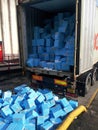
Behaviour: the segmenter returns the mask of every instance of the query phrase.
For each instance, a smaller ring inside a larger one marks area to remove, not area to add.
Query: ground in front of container
[[[68,129],[71,130],[88,130],[86,129],[91,130],[98,130],[98,93],[95,99],[92,104],[88,110],[88,112],[86,113],[81,114],[78,118],[74,120],[74,121]],[[21,77],[14,77],[10,79],[9,77],[9,80],[7,76],[4,81],[3,79],[0,83],[0,89],[2,89],[4,91],[9,90],[13,90],[13,88],[17,86],[25,83],[26,84],[30,86],[31,83],[29,79],[25,78],[27,77],[19,76]],[[92,86],[88,94],[84,97],[79,97],[78,100],[79,101],[79,105],[86,105],[96,89],[98,88],[97,85],[98,87],[98,82],[93,86]],[[1,76],[0,79],[2,78]]]

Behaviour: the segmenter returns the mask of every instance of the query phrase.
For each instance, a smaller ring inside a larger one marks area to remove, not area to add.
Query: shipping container
[[[98,1],[96,0],[39,0],[20,0],[17,8],[18,26],[20,49],[21,47],[20,53],[22,57],[22,63],[23,67],[31,73],[33,79],[37,80],[41,86],[43,86],[57,89],[57,87],[62,88],[63,85],[64,91],[67,95],[73,95],[78,92],[78,94],[84,96],[89,90],[90,86],[94,84],[97,78],[98,60]]]

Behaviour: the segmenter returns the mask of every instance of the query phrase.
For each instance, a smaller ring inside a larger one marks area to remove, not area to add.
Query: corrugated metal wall
[[[0,9],[1,7],[1,14],[2,18],[1,16],[2,24],[2,36],[4,49],[4,53],[5,59],[8,54],[11,58],[11,55],[13,59],[13,55],[15,55],[19,56],[19,52],[18,37],[17,24],[16,9],[16,5],[15,0],[0,0],[1,5]]]
[[[91,69],[93,65],[93,60],[94,44],[94,26],[95,22],[94,24],[95,20],[95,9],[96,5],[95,4],[95,0],[82,0],[81,20],[81,32],[80,47],[80,72],[79,72],[80,74],[84,72],[86,72],[86,71]]]

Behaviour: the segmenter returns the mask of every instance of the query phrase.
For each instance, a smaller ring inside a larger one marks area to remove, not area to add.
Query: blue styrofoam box
[[[1,102],[0,105],[0,110],[3,104]]]
[[[50,118],[50,121],[54,124],[58,124],[62,123],[62,119],[60,118],[55,118],[57,119],[53,118]]]
[[[4,101],[2,105],[2,106],[11,105],[13,101],[13,98],[8,98],[4,99]]]
[[[61,62],[66,62],[67,58],[65,57],[63,58],[61,58]]]
[[[13,112],[17,113],[21,111],[22,109],[22,107],[18,104],[20,103],[16,103],[14,104],[10,107],[13,111]]]
[[[50,59],[49,55],[50,54],[46,53],[41,54],[43,55],[45,61],[49,61]]]
[[[43,101],[44,103],[45,98],[42,93],[36,100],[35,102],[38,104],[42,103]]]
[[[61,60],[61,56],[55,56],[55,62],[57,62]]]
[[[21,91],[22,88],[28,86],[25,84],[23,84],[14,88],[14,92],[16,92],[16,93],[20,91]]]
[[[61,105],[59,104],[57,104],[57,105],[51,108],[50,107],[51,116],[52,114],[54,118],[56,118],[60,117],[63,110],[62,109]]]
[[[63,98],[57,101],[58,102],[59,102],[63,108],[69,105],[69,101],[65,98]]]
[[[18,123],[14,129],[15,130],[23,130],[24,129],[24,125],[19,123]]]
[[[40,28],[39,32],[40,30],[40,33],[44,33],[44,28]]]
[[[18,95],[29,93],[30,89],[31,88],[27,86],[23,88],[22,87],[21,92],[18,93]]]
[[[42,103],[40,106],[40,110],[42,115],[44,116],[49,115],[49,107],[48,103]]]
[[[44,32],[40,34],[42,40],[43,39],[46,37],[47,33],[45,32]]]
[[[2,94],[2,90],[0,90],[0,97]]]
[[[2,97],[3,99],[7,98],[11,98],[12,94],[12,92],[10,91],[5,91],[7,92],[3,92],[3,96]]]
[[[28,94],[28,98],[35,100],[38,96],[36,92],[33,90],[31,90],[33,91]]]
[[[54,62],[55,58],[55,55],[51,53],[50,56],[50,62]]]
[[[44,89],[44,95],[46,100],[50,100],[54,98],[52,97],[54,97],[52,92],[47,89]]]
[[[58,13],[57,17],[58,17],[59,20],[63,19],[64,13]]]
[[[45,39],[37,39],[37,45],[40,46],[44,46],[45,44]]]
[[[7,129],[5,130],[20,130],[24,129],[24,126],[22,124],[12,123],[7,127]]]
[[[47,47],[45,48],[47,53],[50,53],[51,47]]]
[[[2,121],[0,121],[0,130],[4,130],[4,125],[5,127],[6,123]]]
[[[37,54],[38,50],[37,46],[33,46],[32,48],[32,52],[33,54]]]
[[[33,62],[35,67],[39,66],[40,62],[40,59],[38,58],[34,58],[34,61]]]
[[[60,51],[60,55],[62,56],[66,56],[66,49],[64,48],[63,47]]]
[[[27,57],[30,58],[38,58],[38,54],[31,54]]]
[[[47,38],[49,39],[46,39],[46,46],[48,47],[52,47],[54,43],[54,42],[51,38]]]
[[[70,69],[70,65],[65,62],[62,62],[61,65],[61,70],[64,71],[69,71]]]
[[[76,109],[78,106],[78,102],[74,100],[70,100],[69,103],[72,107],[74,109]]]
[[[8,127],[7,126],[6,130],[14,130],[17,125],[17,123],[10,123]]]
[[[65,35],[64,37],[65,34],[61,32],[56,32],[55,35],[55,40],[57,40],[64,41]]]
[[[33,58],[29,58],[26,63],[28,65],[26,66],[33,67],[34,67],[33,60]]]
[[[26,119],[25,121],[25,115],[21,113],[16,113],[14,114],[13,115],[13,123],[24,124],[25,124]]]
[[[11,110],[9,105],[7,105],[3,107],[0,111],[1,115],[4,117],[5,117],[12,114],[13,113],[12,110]]]
[[[60,20],[60,25],[58,29],[59,32],[61,32],[65,33],[68,27],[68,21],[66,21],[62,20],[61,22]]]
[[[54,106],[55,106],[56,103],[54,99],[49,100],[47,101],[48,105],[50,108]]]
[[[65,55],[66,56],[70,56],[74,57],[74,50],[66,50]]]
[[[60,39],[56,39],[54,42],[54,47],[61,48],[65,47],[64,46],[64,42]]]
[[[52,62],[47,62],[47,68],[52,69],[54,69],[54,63]]]
[[[44,68],[47,67],[47,62],[45,61],[41,61],[40,63],[40,67]]]
[[[39,57],[40,61],[44,61],[44,55],[41,55],[44,53],[40,54],[39,53]]]
[[[19,103],[25,99],[25,95],[17,95],[15,99],[14,98],[14,103]]]
[[[32,42],[32,46],[35,47],[37,46],[37,39],[33,39]]]
[[[45,120],[44,117],[44,116],[39,115],[37,118],[37,125],[39,125],[43,124]]]
[[[74,50],[74,44],[72,43],[67,42],[65,45],[65,49],[72,50]]]
[[[30,123],[29,124],[25,124],[24,129],[25,130],[36,130],[35,125],[36,124]]]
[[[61,61],[57,61],[59,62],[55,62],[55,70],[61,70],[61,66],[62,68],[61,64],[62,66]]]
[[[72,56],[67,56],[66,60],[67,64],[72,65],[74,65],[74,57]]]
[[[9,115],[2,120],[7,124],[11,123],[13,120],[12,116],[14,115],[13,114]]]
[[[55,50],[55,56],[61,56],[61,49],[57,48]]]
[[[40,128],[42,130],[48,130],[52,128],[53,127],[53,123],[49,121],[47,121],[43,123]]]
[[[34,28],[34,39],[36,39],[40,38],[40,27],[36,26]]]
[[[72,110],[73,112],[73,109],[71,105],[70,104],[68,105],[64,108],[64,110],[67,114],[71,112]]]
[[[38,53],[40,54],[44,53],[45,49],[44,46],[38,46]]]
[[[21,104],[23,107],[23,108],[27,109],[32,108],[36,108],[36,107],[35,103],[33,99],[28,99],[24,100]]]

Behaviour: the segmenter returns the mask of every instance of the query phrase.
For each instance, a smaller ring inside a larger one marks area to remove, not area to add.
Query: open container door
[[[24,5],[21,1],[22,5],[21,3],[18,7],[19,14],[22,15],[17,19],[19,19],[19,23],[22,28],[20,31],[21,35],[20,38],[21,41],[24,41],[23,45],[22,43],[21,45],[23,49],[24,62],[24,66],[25,66],[27,58],[31,55],[29,54],[33,54],[34,51],[32,51],[33,49],[32,45],[33,47],[32,41],[35,40],[34,33],[34,29],[37,25],[38,26],[41,28],[45,28],[45,21],[49,20],[50,19],[54,19],[55,16],[61,13],[68,13],[68,11],[71,15],[72,17],[74,14],[74,21],[75,23],[76,6],[76,2],[77,1],[73,0],[68,1],[62,0],[63,1],[57,0],[49,1],[31,1],[27,2],[23,1],[25,3]],[[60,71],[60,75],[64,76],[64,75],[68,74],[67,75],[71,73],[72,75],[74,72],[74,57],[73,55],[72,62],[73,60],[73,64],[72,68],[66,71],[67,70],[59,70],[53,69],[54,71],[49,70],[47,73],[44,68],[39,66],[35,67],[31,67],[35,69],[31,70],[38,73],[38,69],[40,74],[40,72],[47,74],[53,75],[54,72],[54,75],[58,75],[58,71],[59,73]],[[75,27],[74,29],[74,33],[75,33]],[[54,34],[54,36],[56,32],[55,30]],[[24,21],[21,19],[24,18]],[[53,31],[53,28],[50,29]],[[22,35],[23,37],[22,39],[21,37]],[[52,26],[54,26],[53,23]],[[42,39],[42,38],[43,37],[39,38]],[[20,8],[20,12],[19,10]],[[72,34],[74,35],[76,34]],[[56,71],[57,73],[55,73]],[[57,31],[58,33],[58,30]],[[66,39],[66,36],[65,37]],[[75,48],[75,45],[74,46]]]

